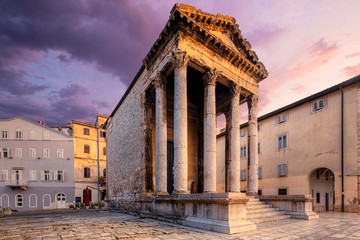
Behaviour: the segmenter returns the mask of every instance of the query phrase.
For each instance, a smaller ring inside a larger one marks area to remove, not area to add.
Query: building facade
[[[106,191],[106,153],[105,130],[100,129],[100,126],[107,120],[107,116],[99,115],[98,113],[95,125],[73,120],[71,127],[71,133],[74,138],[75,180],[75,200],[78,202],[84,202],[85,190],[87,186],[90,193],[90,201],[95,202],[100,202],[105,199]]]
[[[311,194],[314,199],[313,206],[316,211],[334,210],[339,211],[360,212],[360,109],[360,75],[349,80],[258,118],[258,142],[259,164],[258,168],[259,194],[264,195],[288,195]],[[249,133],[248,124],[242,124],[240,132],[241,176],[241,191],[248,192],[248,143]],[[218,191],[224,191],[224,178],[225,140],[225,134],[219,134],[217,141],[218,156],[217,160],[218,168]]]
[[[8,206],[12,209],[21,211],[26,210],[36,210],[62,208],[67,208],[69,204],[75,200],[74,195],[74,145],[72,137],[58,132],[41,124],[19,117],[13,118],[0,120],[0,206]]]

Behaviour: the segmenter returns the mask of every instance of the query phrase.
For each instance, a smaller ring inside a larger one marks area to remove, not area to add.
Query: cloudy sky
[[[106,1],[101,0],[77,1],[33,0],[29,1],[3,0],[0,3],[0,118],[7,118],[17,115],[36,121],[41,120],[50,125],[63,125],[73,119],[94,124],[96,113],[109,115],[112,111],[141,66],[143,59],[165,25],[172,7],[176,1],[158,0],[128,0]],[[360,74],[360,0],[326,1],[315,0],[305,1],[280,0],[276,1],[236,0],[185,0],[181,3],[190,4],[207,12],[215,14],[219,13],[235,17],[244,37],[248,39],[269,73],[269,77],[260,84],[260,93],[259,116]],[[246,109],[244,105],[242,118],[246,120]]]

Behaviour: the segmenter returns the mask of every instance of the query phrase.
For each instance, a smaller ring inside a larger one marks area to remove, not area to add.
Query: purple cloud
[[[286,32],[286,29],[278,27],[279,26],[273,25],[265,25],[257,28],[253,31],[251,33],[247,34],[247,37],[250,42],[253,46],[258,47],[265,45],[267,45],[272,41],[277,39]]]

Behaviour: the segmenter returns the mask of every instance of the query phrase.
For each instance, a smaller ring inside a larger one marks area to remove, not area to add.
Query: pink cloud
[[[345,58],[350,58],[360,56],[360,52],[355,52],[357,53],[350,54],[345,56]]]
[[[347,77],[352,77],[360,74],[360,64],[356,64],[358,65],[354,65],[346,67],[341,70]]]
[[[305,89],[305,87],[301,85],[297,85],[297,86],[290,88],[291,90],[297,93],[302,93]]]

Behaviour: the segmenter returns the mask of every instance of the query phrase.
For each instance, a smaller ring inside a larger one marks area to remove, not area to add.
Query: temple
[[[123,210],[140,211],[149,215],[175,219],[182,224],[219,232],[232,233],[255,229],[256,225],[246,220],[246,203],[258,193],[258,142],[257,111],[259,83],[267,77],[268,73],[249,43],[242,35],[233,17],[209,14],[188,5],[176,4],[171,11],[169,19],[163,30],[145,58],[142,66],[126,92],[106,122],[108,151],[107,160],[108,192],[109,207]],[[248,186],[246,194],[240,192],[240,138],[239,105],[244,103],[248,105],[249,115],[248,128],[249,136],[248,145],[249,149]],[[221,114],[226,115],[226,129],[225,172],[221,173],[217,167],[216,134],[216,117]],[[220,182],[225,182],[225,187],[220,188]]]

